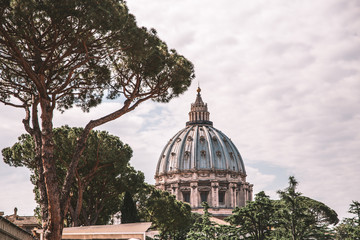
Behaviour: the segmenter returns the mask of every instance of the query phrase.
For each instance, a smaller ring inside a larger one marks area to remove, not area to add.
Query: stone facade
[[[0,239],[3,240],[34,240],[33,236],[32,235],[21,228],[17,226],[8,220],[1,216],[0,217]]]
[[[232,209],[238,206],[244,206],[246,201],[252,201],[252,185],[245,181],[245,177],[240,174],[234,174],[233,172],[217,171],[206,171],[193,172],[186,172],[169,174],[165,174],[156,178],[156,187],[160,189],[168,191],[177,197],[175,198],[184,202],[188,202],[194,212],[202,212],[201,202],[207,201],[210,206],[210,212],[216,216],[223,217],[230,215],[232,211]]]
[[[210,113],[208,112],[207,105],[202,100],[199,87],[195,103],[191,104],[191,109],[186,127],[177,133],[167,144],[161,154],[157,167],[155,177],[157,188],[168,191],[177,197],[176,199],[187,202],[191,205],[193,211],[198,212],[202,211],[201,203],[205,201],[209,203],[211,213],[218,217],[223,217],[231,214],[233,208],[237,206],[244,206],[247,201],[252,201],[252,185],[246,182],[246,173],[243,161],[239,152],[236,147],[232,142],[225,134],[213,127],[213,123],[209,119]]]
[[[5,216],[5,218],[19,227],[32,234],[34,230],[41,228],[41,225],[39,220],[34,216],[20,216],[17,214],[18,210],[15,206],[14,210],[14,214],[13,215]]]

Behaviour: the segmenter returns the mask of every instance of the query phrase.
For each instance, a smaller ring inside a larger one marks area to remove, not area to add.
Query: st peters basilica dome
[[[220,131],[213,127],[213,123],[209,119],[209,113],[206,105],[203,101],[200,94],[201,90],[198,87],[195,103],[191,104],[191,109],[186,127],[178,132],[175,136],[168,141],[161,154],[157,165],[155,177],[156,183],[156,187],[171,192],[178,199],[189,203],[194,211],[201,210],[201,202],[205,201],[209,203],[211,212],[216,216],[223,217],[231,214],[231,210],[236,206],[244,206],[246,202],[252,200],[252,185],[246,182],[246,173],[244,163],[238,150],[230,138]]]

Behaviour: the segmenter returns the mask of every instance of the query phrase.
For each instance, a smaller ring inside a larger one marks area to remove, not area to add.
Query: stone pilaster
[[[199,207],[199,203],[198,196],[199,196],[198,189],[198,183],[196,182],[191,182],[190,187],[191,187],[190,196],[190,204],[192,208],[194,208]]]
[[[219,207],[218,193],[219,183],[216,181],[212,182],[211,183],[211,190],[212,198],[212,202],[211,206],[216,208]]]
[[[244,187],[245,197],[245,206],[247,204],[248,198],[248,186],[246,183]]]
[[[236,185],[235,183],[231,183],[229,184],[230,192],[230,205],[231,203],[230,207],[234,208],[236,205]]]
[[[244,184],[241,184],[241,185],[239,189],[239,206],[245,206],[245,199],[246,201],[245,196]]]

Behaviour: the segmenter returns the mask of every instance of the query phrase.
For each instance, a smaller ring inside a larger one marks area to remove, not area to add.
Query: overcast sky
[[[263,190],[273,198],[277,198],[276,190],[287,188],[288,177],[293,174],[299,182],[299,189],[304,195],[323,202],[338,212],[340,218],[347,216],[348,207],[352,200],[360,200],[360,4],[359,0],[272,0],[197,1],[189,0],[128,0],[128,7],[136,17],[139,25],[156,29],[161,39],[195,64],[196,78],[189,90],[183,95],[167,104],[148,102],[143,104],[135,111],[98,129],[108,131],[130,145],[135,152],[131,162],[135,168],[144,172],[148,182],[152,183],[156,165],[162,149],[170,138],[185,126],[191,103],[195,100],[197,84],[201,85],[203,101],[207,103],[214,126],[232,139],[242,155],[248,175],[247,180],[254,185],[254,193]],[[5,211],[5,215],[12,214],[13,208],[17,206],[20,215],[31,215],[35,206],[28,169],[9,167],[0,161],[0,211]],[[0,149],[11,146],[24,131],[21,122],[24,112],[0,104]],[[54,120],[55,128],[65,124],[82,127],[91,119],[117,108],[117,102],[107,102],[86,115],[78,109],[72,109],[63,114],[57,113]]]

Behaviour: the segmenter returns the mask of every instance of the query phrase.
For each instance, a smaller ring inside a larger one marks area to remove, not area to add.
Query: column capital
[[[229,183],[229,187],[234,189],[237,188],[237,183]]]
[[[213,181],[212,180],[211,185],[213,188],[218,188],[219,186],[219,182],[217,181]]]
[[[179,186],[179,184],[178,183],[175,183],[171,184],[171,187],[174,188],[178,188]]]

